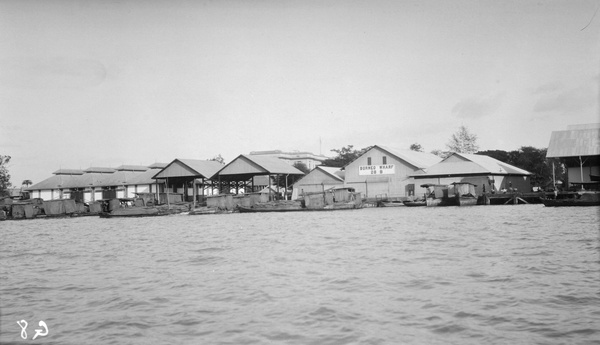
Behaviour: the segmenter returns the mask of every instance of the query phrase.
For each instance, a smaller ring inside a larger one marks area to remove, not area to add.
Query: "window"
[[[372,164],[371,159],[371,157],[368,157],[367,160],[367,165],[370,165],[368,166],[372,165],[371,162]]]
[[[382,164],[385,165],[387,164],[387,157],[385,156],[383,156],[383,160]]]

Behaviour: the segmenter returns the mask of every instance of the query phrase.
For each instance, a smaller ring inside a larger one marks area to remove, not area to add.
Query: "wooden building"
[[[213,194],[214,185],[210,178],[224,166],[216,161],[206,160],[184,159],[176,159],[152,176],[158,183],[165,186],[164,192],[160,194],[158,199],[160,203],[183,201],[195,202],[200,201],[204,196]]]
[[[220,193],[227,194],[234,194],[256,192],[264,188],[265,185],[255,186],[255,177],[263,176],[267,177],[267,185],[271,185],[272,178],[278,179],[280,176],[286,179],[290,176],[304,175],[304,173],[280,159],[276,157],[256,155],[240,155],[220,170],[211,178],[218,183],[220,189]],[[285,185],[285,191],[289,187]]]
[[[295,200],[307,193],[322,192],[331,188],[340,187],[344,187],[344,180],[345,172],[341,168],[318,166],[295,183],[293,185],[292,200]]]
[[[590,188],[600,183],[600,123],[598,124],[576,125],[568,126],[567,130],[557,131],[552,132],[548,148],[546,157],[551,158],[561,158],[567,168],[567,180],[571,188]]]
[[[439,162],[442,159],[432,154],[408,150],[395,149],[379,145],[375,145],[345,167],[345,179],[344,186],[361,193],[366,199],[373,200],[377,199],[400,200],[424,192],[420,186],[416,185],[410,176]]]
[[[161,163],[156,163],[150,166],[123,165],[117,168],[93,167],[84,170],[72,169],[61,169],[53,173],[54,176],[33,185],[26,189],[32,198],[40,198],[44,200],[73,199],[79,202],[89,202],[103,199],[120,198],[133,198],[137,192],[148,192],[153,193],[160,187],[156,185],[156,181],[151,178],[160,169],[166,165]]]
[[[25,189],[30,192],[30,198],[39,198],[47,200],[70,198],[70,194],[71,188],[77,188],[81,187],[85,188],[81,176],[85,174],[84,170],[76,169],[60,169],[52,173],[52,176],[40,182],[34,184],[28,188]]]
[[[418,173],[413,174],[415,182],[420,185],[426,184],[439,185],[449,185],[456,182],[468,182],[476,185],[475,190],[478,196],[485,192],[501,192],[505,191],[522,192],[531,192],[530,172],[500,161],[488,156],[482,155],[458,153],[452,153],[442,161],[428,168],[426,172]]]

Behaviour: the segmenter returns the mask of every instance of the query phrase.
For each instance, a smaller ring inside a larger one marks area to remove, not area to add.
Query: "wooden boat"
[[[199,207],[201,208],[196,208],[190,211],[189,211],[188,215],[198,215],[213,214],[217,213],[217,209],[216,208],[208,207]]]
[[[576,194],[571,198],[547,199],[542,199],[542,203],[547,207],[558,207],[591,206],[600,206],[600,192],[583,192],[585,193]]]
[[[402,202],[381,202],[377,204],[379,205],[377,206],[382,207],[401,207],[406,205]]]
[[[457,200],[458,206],[468,206],[477,205],[477,197],[473,196],[457,196],[456,198]]]
[[[126,208],[117,208],[110,212],[102,212],[98,214],[102,218],[111,218],[134,217],[140,217],[163,216],[167,215],[170,213],[160,212],[157,208],[151,207],[130,207]]]
[[[445,206],[458,206],[457,201],[455,198],[440,198],[428,197],[426,200],[426,207]]]
[[[410,207],[416,207],[427,206],[427,204],[426,200],[418,200],[412,201],[408,200],[403,202],[404,205]]]
[[[456,182],[452,184],[454,188],[454,197],[458,206],[468,206],[477,205],[477,198],[475,190],[476,185],[468,182]]]
[[[271,212],[291,212],[314,211],[326,211],[345,210],[358,209],[362,208],[362,204],[346,203],[341,202],[332,204],[319,208],[293,207],[287,206],[283,206],[277,207],[278,206],[267,207],[247,207],[239,205],[237,206],[240,213],[248,213]]]
[[[242,213],[247,213],[270,212],[290,212],[307,211],[309,210],[305,208],[301,208],[279,207],[247,207],[239,205],[237,207],[239,212]]]
[[[478,198],[475,194],[475,189],[476,185],[468,182],[456,182],[449,185],[429,184],[420,185],[423,187],[428,188],[429,191],[425,202],[427,207],[440,206],[468,206],[477,205]]]

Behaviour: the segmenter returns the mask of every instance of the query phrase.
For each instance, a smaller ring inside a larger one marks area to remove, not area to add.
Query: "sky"
[[[26,178],[39,183],[57,170],[168,163],[176,159],[210,159],[220,154],[227,163],[241,154],[262,150],[307,151],[335,157],[331,150],[351,145],[358,149],[373,145],[407,149],[416,142],[427,151],[444,150],[452,135],[463,125],[476,135],[481,150],[515,150],[522,146],[547,148],[552,131],[566,129],[566,125],[600,122],[600,27],[599,0],[532,1],[524,0],[488,1],[278,0],[218,1],[0,0],[0,155],[10,155],[11,184],[19,186]]]

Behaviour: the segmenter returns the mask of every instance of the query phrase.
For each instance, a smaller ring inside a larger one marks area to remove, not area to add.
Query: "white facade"
[[[406,150],[391,149],[383,146],[375,145],[345,168],[345,178],[344,187],[353,188],[367,199],[385,198],[396,199],[404,198],[422,194],[426,191],[416,184],[410,176],[433,164],[439,162],[440,158],[431,154]]]

